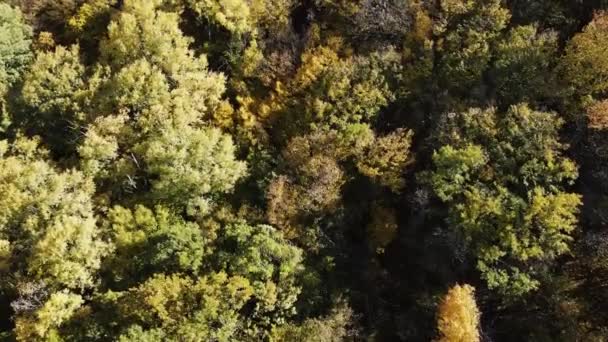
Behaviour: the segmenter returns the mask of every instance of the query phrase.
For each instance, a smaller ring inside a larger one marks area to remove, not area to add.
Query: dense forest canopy
[[[311,341],[322,342],[355,341],[608,341],[608,1],[599,0],[0,0],[0,341]]]

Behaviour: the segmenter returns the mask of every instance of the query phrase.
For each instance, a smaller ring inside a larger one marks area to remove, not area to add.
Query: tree
[[[274,224],[281,228],[289,239],[302,239],[306,234],[311,217],[334,212],[339,207],[342,196],[341,189],[345,182],[345,176],[344,172],[333,158],[321,154],[317,154],[307,159],[295,172],[293,178],[288,176],[280,176],[273,179],[270,183],[266,194],[267,200],[267,217],[270,223]]]
[[[127,125],[127,117],[123,115],[99,119],[90,129],[79,149],[84,170],[97,177],[98,182],[108,184],[118,193],[132,191],[141,186],[152,185],[149,196],[153,199],[188,209],[193,215],[206,207],[207,195],[229,192],[234,186],[237,180],[246,174],[246,164],[235,159],[235,147],[230,137],[213,128],[194,128],[190,126],[176,127],[166,127],[161,131],[155,131],[142,140],[133,127]],[[126,152],[117,153],[121,150]]]
[[[98,29],[99,22],[96,22],[96,19],[108,14],[112,6],[116,5],[117,0],[89,0],[80,5],[75,15],[68,20],[68,24],[71,29],[79,33],[83,32],[85,28],[94,29]]]
[[[0,133],[4,132],[11,123],[12,119],[5,103],[5,96],[9,89],[20,79],[22,74],[32,58],[32,54],[30,48],[32,41],[32,28],[25,21],[20,10],[4,3],[0,3]]]
[[[452,287],[443,298],[438,307],[438,313],[437,326],[440,336],[438,341],[443,342],[476,342],[480,341],[479,328],[479,312],[475,301],[474,294],[475,289],[469,285],[461,285],[457,284]]]
[[[29,72],[25,76],[24,85],[22,91],[22,96],[26,104],[36,109],[42,114],[55,115],[64,120],[75,120],[82,117],[88,104],[84,101],[86,97],[86,90],[87,81],[85,75],[85,67],[80,61],[79,48],[76,44],[67,49],[59,45],[53,52],[42,52],[38,53]]]
[[[75,153],[75,147],[81,137],[83,128],[91,118],[99,114],[96,108],[96,97],[107,76],[107,69],[99,67],[88,68],[81,62],[80,49],[79,45],[73,45],[67,48],[60,45],[50,51],[42,50],[38,51],[32,66],[25,75],[20,99],[27,106],[19,114],[15,114],[15,126],[23,130],[33,132],[41,136],[53,153],[63,155]]]
[[[217,129],[212,128],[204,129],[195,129],[187,127],[180,130],[167,130],[159,137],[135,147],[135,151],[140,155],[147,166],[146,171],[157,179],[152,182],[153,190],[152,195],[163,200],[168,200],[175,204],[183,204],[189,208],[191,212],[197,212],[205,199],[204,196],[208,194],[228,192],[233,188],[237,180],[245,175],[246,167],[245,163],[235,159],[235,148],[230,137],[223,134]]]
[[[271,341],[299,341],[322,342],[335,342],[344,341],[345,339],[355,337],[357,332],[353,327],[355,318],[353,310],[345,303],[339,301],[332,309],[327,316],[319,318],[308,319],[301,324],[297,325],[293,323],[275,327],[272,332]]]
[[[0,97],[3,97],[5,92],[18,80],[30,61],[32,56],[30,48],[32,41],[32,28],[26,23],[20,10],[5,3],[0,3]]]
[[[470,245],[479,270],[490,289],[497,289],[507,298],[524,294],[538,287],[538,281],[534,279],[535,268],[568,251],[573,232],[576,228],[578,207],[581,203],[580,195],[564,192],[564,185],[572,182],[577,176],[577,168],[573,162],[561,154],[565,146],[558,141],[558,132],[561,122],[553,114],[532,111],[525,104],[511,107],[503,118],[499,118],[494,109],[483,110],[473,109],[446,119],[447,123],[441,126],[442,140],[447,143],[432,155],[434,168],[430,175],[430,183],[437,196],[449,206],[448,224],[462,234]]]
[[[119,284],[123,287],[127,284],[133,284],[156,273],[170,274],[183,272],[184,273],[197,274],[203,263],[203,258],[210,253],[207,246],[209,242],[205,240],[199,226],[191,222],[186,222],[166,208],[159,206],[152,210],[140,205],[131,210],[118,206],[110,209],[107,219],[104,223],[105,229],[110,235],[115,249],[110,257],[104,263],[103,268],[113,276],[107,279]]]
[[[220,99],[224,90],[224,76],[208,70],[205,56],[195,57],[193,51],[189,49],[190,40],[178,29],[179,17],[174,13],[161,10],[159,1],[130,0],[125,2],[123,10],[116,14],[108,28],[108,37],[101,43],[101,60],[111,72],[107,82],[102,85],[96,107],[98,117],[91,122],[78,149],[83,170],[93,176],[103,191],[113,198],[124,198],[142,188],[151,190],[145,197],[150,200],[174,205],[195,215],[208,200],[207,195],[229,192],[245,173],[245,164],[235,159],[235,148],[230,138],[214,128],[208,127],[216,112],[228,105]]]
[[[371,220],[367,227],[369,238],[369,246],[375,251],[380,254],[384,253],[384,248],[388,246],[397,236],[398,230],[398,225],[395,211],[391,208],[387,208],[374,203],[371,209]]]
[[[344,27],[346,32],[352,31],[352,35],[354,40],[364,39],[369,41],[373,44],[382,43],[384,40],[395,41],[403,36],[407,31],[411,24],[409,20],[408,12],[410,8],[408,1],[398,0],[365,0],[359,2],[355,15],[351,16],[347,16],[352,26],[350,28]]]
[[[311,47],[303,53],[301,63],[295,74],[287,83],[276,82],[270,94],[260,102],[242,100],[247,106],[240,107],[237,113],[241,118],[242,124],[252,127],[257,123],[270,124],[274,136],[284,143],[291,138],[316,129],[344,131],[352,124],[369,124],[373,123],[379,111],[393,99],[394,95],[389,87],[384,74],[385,68],[381,56],[375,55],[369,57],[348,55],[342,56],[341,51],[347,49],[341,39],[335,38],[323,45]]]
[[[603,100],[591,104],[587,109],[588,124],[589,128],[599,130],[604,130],[608,128],[608,100]]]
[[[16,321],[15,333],[17,341],[49,341],[60,340],[58,329],[65,322],[71,318],[78,309],[84,302],[82,297],[64,290],[64,291],[53,293],[42,307],[27,316],[18,317]]]
[[[161,0],[146,1],[138,0],[128,0],[123,3],[123,8],[113,19],[108,28],[108,37],[101,44],[100,48],[102,60],[118,69],[125,66],[138,59],[143,58],[158,66],[169,75],[176,75],[182,70],[192,67],[193,57],[188,48],[190,40],[184,36],[178,26],[179,19],[176,13],[166,12],[156,9],[162,4]]]
[[[120,102],[114,104],[114,113],[127,100],[127,109],[153,109],[156,113],[165,111],[168,115],[173,114],[176,120],[189,118],[190,122],[194,122],[213,113],[221,103],[221,96],[225,89],[223,75],[209,71],[205,54],[195,58],[195,53],[188,48],[192,40],[183,34],[179,27],[179,18],[176,13],[166,12],[159,9],[161,1],[125,0],[124,9],[115,16],[108,27],[108,38],[103,41],[100,47],[102,61],[115,71],[115,79],[109,84],[109,89],[115,89]],[[145,104],[153,105],[158,103],[144,101],[145,95],[154,95],[149,101],[166,99],[166,91],[171,91],[170,102],[161,102],[162,107],[141,108]],[[131,106],[140,99],[139,108]],[[140,91],[141,85],[146,87]]]
[[[43,281],[50,287],[56,289],[60,288],[81,289],[92,286],[102,258],[107,253],[107,244],[100,239],[99,232],[94,215],[91,197],[94,191],[94,184],[80,172],[73,170],[59,172],[47,158],[47,152],[39,146],[39,140],[20,137],[10,144],[6,141],[0,142],[0,191],[3,195],[0,199],[0,240],[5,240],[5,248],[10,250],[10,270],[14,277]]]
[[[582,32],[575,35],[568,43],[565,49],[565,53],[562,59],[561,67],[568,82],[570,87],[570,91],[583,96],[588,95],[594,96],[605,95],[608,88],[608,59],[605,52],[608,47],[607,43],[608,31],[608,14],[605,12],[598,12],[590,23],[584,28]]]
[[[226,226],[218,232],[218,237],[214,245],[215,252],[212,260],[216,268],[231,275],[243,277],[249,280],[253,289],[252,295],[253,306],[246,322],[247,327],[252,338],[264,336],[274,325],[282,324],[289,318],[295,314],[295,306],[300,290],[298,279],[303,267],[302,250],[292,245],[282,236],[281,232],[270,226],[264,225],[250,225],[244,222],[236,222]]]
[[[223,27],[229,31],[238,34],[253,31],[252,25],[253,27],[250,8],[246,1],[238,0],[221,1],[213,0],[189,0],[191,1],[186,1],[194,10],[198,14],[203,17],[219,26]]]
[[[159,274],[127,292],[120,294],[115,303],[120,324],[123,329],[118,339],[122,341],[134,341],[141,340],[146,336],[164,336],[172,340],[202,341],[207,340],[230,341],[238,337],[242,329],[238,322],[242,319],[240,312],[251,296],[253,289],[247,280],[238,276],[230,277],[223,273],[215,273],[194,280],[178,274],[170,276]]]
[[[550,79],[555,75],[551,72],[557,63],[558,36],[556,32],[550,31],[542,32],[535,26],[529,25],[516,27],[510,30],[506,36],[498,42],[493,53],[496,57],[493,63],[492,73],[495,80],[497,91],[503,103],[508,104],[536,101],[554,95],[557,90],[550,85],[557,84],[556,80]]]
[[[442,82],[449,87],[457,90],[468,91],[470,87],[478,84],[492,57],[491,47],[498,38],[501,31],[505,28],[510,16],[509,11],[501,5],[501,1],[495,0],[490,1],[480,0],[440,0],[440,6],[439,19],[435,23],[433,31],[441,34],[436,49],[440,53],[438,62]]]
[[[31,24],[35,31],[44,31],[52,33],[61,43],[65,43],[70,40],[70,36],[68,28],[68,21],[71,16],[75,14],[81,1],[77,0],[17,0],[15,1],[11,0],[12,3],[18,3],[25,16]]]
[[[399,129],[385,136],[377,138],[367,151],[359,159],[357,165],[359,171],[373,180],[397,193],[406,185],[403,176],[406,167],[414,161],[410,156],[410,149],[412,138],[412,132],[403,129]]]

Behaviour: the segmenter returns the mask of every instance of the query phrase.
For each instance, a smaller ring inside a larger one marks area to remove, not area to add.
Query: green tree
[[[261,29],[268,29],[272,27],[277,27],[286,26],[289,21],[290,10],[294,7],[294,1],[290,0],[281,1],[275,0],[255,0],[251,1],[235,0],[219,1],[221,0],[181,0],[184,5],[192,10],[202,19],[216,26],[224,29],[237,36],[248,34],[257,35]]]
[[[154,199],[189,210],[191,214],[202,213],[209,205],[210,195],[228,192],[233,188],[237,180],[245,174],[246,164],[235,159],[235,147],[230,137],[213,128],[195,128],[190,126],[176,127],[164,127],[160,132],[155,130],[142,138],[134,126],[128,125],[129,118],[124,115],[106,117],[98,119],[87,133],[79,150],[85,172],[95,175],[98,182],[111,185],[109,190],[126,193],[137,190],[139,186],[151,183],[152,189],[148,196]]]
[[[500,33],[506,26],[510,17],[509,11],[502,6],[502,2],[498,0],[487,1],[483,0],[440,0],[439,20],[436,20],[433,30],[438,33],[440,38],[437,42],[436,50],[439,54],[438,61],[442,82],[451,88],[464,91],[469,91],[470,87],[476,85],[481,79],[482,74],[489,65],[492,55],[491,48],[498,38]]]
[[[96,20],[108,14],[109,14],[111,7],[116,5],[117,0],[88,0],[81,4],[76,13],[68,21],[69,28],[78,33],[82,33],[86,28],[91,29],[99,29],[98,25],[102,24]]]
[[[43,305],[35,311],[25,316],[18,317],[16,321],[15,334],[17,341],[60,341],[59,332],[61,325],[71,318],[83,303],[83,299],[80,295],[74,294],[64,290],[64,291],[53,293]]]
[[[28,65],[32,56],[30,48],[32,41],[32,28],[26,23],[20,10],[5,3],[0,3],[0,96],[3,97],[8,88],[12,86],[20,77],[23,72]]]
[[[24,82],[21,92],[21,99],[26,106],[19,115],[15,115],[15,124],[21,129],[34,132],[43,138],[44,142],[57,154],[70,154],[74,152],[75,146],[80,139],[83,128],[91,118],[99,114],[95,108],[97,95],[107,76],[107,69],[100,67],[88,68],[81,62],[80,49],[79,45],[73,45],[68,48],[59,45],[54,50],[48,51],[42,50],[38,52],[30,68],[24,77]]]
[[[135,283],[155,273],[171,274],[177,272],[196,274],[201,267],[205,255],[210,254],[207,245],[200,228],[197,224],[185,221],[164,207],[158,206],[154,210],[138,205],[132,210],[118,206],[110,209],[104,225],[110,236],[115,249],[112,254],[105,262],[103,268],[112,275],[111,279],[115,282],[121,284],[128,284]]]
[[[264,225],[250,225],[243,222],[237,222],[226,226],[219,232],[215,244],[213,260],[217,268],[231,275],[244,277],[249,280],[253,289],[252,295],[254,305],[246,323],[252,337],[260,337],[267,333],[274,325],[281,324],[295,314],[295,305],[301,290],[297,279],[303,269],[303,262],[302,250],[292,245],[282,236],[281,232],[270,226]]]
[[[30,48],[32,41],[32,28],[26,23],[20,10],[5,3],[0,3],[0,133],[4,132],[11,123],[12,119],[5,103],[5,96],[9,89],[20,79],[22,74],[30,62],[32,55]]]
[[[497,43],[493,52],[495,56],[492,71],[498,93],[503,103],[508,104],[537,101],[554,94],[558,90],[551,86],[558,83],[554,78],[553,69],[557,63],[558,38],[557,33],[552,31],[542,32],[535,26],[529,25],[516,27],[510,30],[506,36]]]
[[[245,163],[235,159],[235,147],[230,137],[221,133],[217,128],[197,129],[186,127],[182,129],[165,130],[161,136],[134,147],[147,166],[147,172],[157,178],[152,183],[153,189],[152,196],[178,204],[183,203],[193,213],[199,211],[206,200],[204,196],[210,194],[228,192],[233,188],[237,180],[245,175],[246,167]]]
[[[100,47],[102,62],[111,67],[114,76],[108,86],[110,92],[107,96],[111,107],[106,109],[105,114],[114,114],[121,109],[126,109],[133,114],[149,112],[144,116],[166,115],[165,119],[171,119],[175,122],[184,124],[196,122],[200,119],[211,116],[221,103],[221,97],[225,89],[225,78],[220,74],[209,71],[205,55],[195,56],[195,52],[189,49],[191,39],[183,34],[179,27],[179,16],[175,13],[163,11],[159,7],[162,1],[125,0],[124,9],[116,14],[108,28],[108,37],[102,43]],[[152,122],[146,121],[148,125],[156,125],[161,118],[152,117]],[[144,130],[151,128],[142,124]]]
[[[249,4],[245,1],[241,0],[230,0],[226,1],[210,0],[186,0],[189,6],[193,8],[195,12],[211,22],[213,22],[231,32],[238,34],[253,31],[253,26]]]
[[[120,325],[125,328],[117,340],[124,341],[132,341],[145,340],[152,337],[163,336],[169,340],[180,341],[204,341],[208,340],[227,341],[237,339],[243,328],[238,324],[242,319],[240,312],[251,296],[253,291],[247,279],[238,276],[230,277],[223,273],[217,273],[193,280],[177,274],[170,276],[159,274],[138,286],[118,295],[115,304],[118,315],[121,319]]]
[[[208,126],[215,113],[228,105],[220,99],[225,88],[223,75],[208,71],[205,55],[195,57],[189,46],[191,39],[184,36],[179,27],[178,14],[162,10],[160,1],[129,0],[125,2],[123,10],[115,15],[108,29],[108,37],[101,43],[101,60],[111,71],[111,75],[100,89],[97,111],[98,117],[91,122],[78,149],[83,170],[94,177],[102,190],[112,198],[126,198],[143,188],[152,190],[143,197],[188,210],[193,216],[206,206],[210,196],[231,191],[238,179],[245,175],[245,164],[235,159],[235,148],[230,137]]]
[[[605,52],[608,47],[607,39],[608,35],[608,14],[605,12],[598,12],[590,23],[584,28],[582,32],[575,35],[568,43],[565,49],[565,53],[562,59],[561,68],[572,92],[576,94],[584,96],[589,95],[594,96],[605,95],[608,88],[608,59]]]
[[[474,109],[447,118],[442,128],[442,141],[448,143],[433,154],[434,168],[430,175],[430,183],[439,199],[448,204],[450,211],[448,224],[464,235],[465,239],[471,246],[473,256],[477,259],[477,267],[490,288],[496,289],[509,297],[523,294],[538,287],[538,281],[533,278],[537,267],[568,251],[577,222],[577,214],[581,201],[579,194],[565,192],[563,187],[577,178],[577,166],[563,155],[564,145],[558,141],[558,132],[561,122],[554,114],[532,111],[526,105],[512,106],[502,118],[492,109],[484,110]]]
[[[63,288],[80,289],[93,286],[102,257],[107,253],[107,244],[100,239],[99,232],[94,215],[91,197],[94,191],[94,184],[81,173],[74,170],[58,171],[47,158],[47,152],[40,147],[37,139],[19,138],[10,144],[6,141],[0,142],[0,194],[0,240],[5,241],[4,249],[10,249],[10,270],[13,277],[43,281],[52,288]]]
[[[85,67],[80,60],[79,48],[76,44],[67,49],[59,45],[55,51],[38,53],[29,72],[25,76],[25,83],[22,90],[22,96],[26,104],[38,110],[41,114],[56,115],[59,119],[72,120],[82,116],[88,104],[85,100],[87,82],[85,74]]]
[[[353,310],[345,303],[339,302],[332,309],[328,315],[320,318],[314,318],[308,319],[300,324],[293,324],[293,323],[275,327],[272,332],[271,341],[299,341],[322,342],[339,342],[351,337],[355,337],[357,332],[353,327],[355,318]]]
[[[188,48],[191,40],[183,35],[178,26],[179,20],[177,13],[168,12],[157,10],[163,1],[159,0],[148,1],[136,0],[128,0],[124,2],[122,10],[115,15],[108,28],[108,37],[100,45],[101,59],[116,68],[121,68],[140,58],[145,58],[153,64],[157,65],[169,75],[177,75],[180,71],[193,67],[193,57]]]

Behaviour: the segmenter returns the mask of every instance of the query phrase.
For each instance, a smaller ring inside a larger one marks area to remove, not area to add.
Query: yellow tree
[[[479,330],[478,326],[480,314],[475,301],[474,294],[475,289],[469,285],[461,285],[457,284],[451,288],[442,300],[438,308],[438,317],[437,326],[440,336],[437,342],[475,342],[480,341]]]

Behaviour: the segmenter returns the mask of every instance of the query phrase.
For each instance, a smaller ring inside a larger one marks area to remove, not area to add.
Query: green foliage
[[[193,215],[198,212],[203,213],[207,206],[208,196],[230,191],[238,179],[245,174],[245,163],[235,160],[235,148],[230,138],[214,128],[197,129],[190,126],[176,127],[166,127],[156,136],[152,135],[145,140],[137,142],[139,137],[135,128],[127,126],[128,117],[122,115],[98,119],[86,136],[79,150],[83,160],[83,167],[86,172],[97,176],[98,182],[113,184],[116,191],[132,191],[145,182],[151,182],[152,187],[150,195],[154,199],[187,208]],[[144,179],[138,179],[143,172]]]
[[[195,58],[193,51],[189,49],[190,39],[183,34],[179,28],[179,18],[176,13],[167,12],[157,9],[158,1],[129,0],[125,2],[123,10],[111,21],[108,30],[108,38],[102,42],[100,49],[102,53],[101,59],[107,63],[117,73],[108,88],[120,95],[109,94],[108,100],[120,99],[118,103],[114,103],[114,110],[125,107],[132,110],[147,109],[156,112],[166,112],[184,123],[193,122],[215,110],[225,89],[223,76],[207,70],[207,61],[204,55]],[[146,102],[150,107],[129,108],[135,104],[142,106]],[[143,102],[138,100],[152,96]],[[172,92],[169,98],[166,91]]]
[[[510,16],[509,11],[503,7],[500,0],[441,0],[440,20],[436,22],[433,31],[441,35],[436,49],[441,54],[439,59],[441,74],[444,82],[454,88],[464,90],[478,82],[490,62],[492,55],[491,47],[497,39],[501,30],[505,28]]]
[[[89,0],[81,5],[78,9],[77,13],[69,19],[68,24],[71,29],[77,32],[82,32],[85,28],[94,29],[95,19],[108,13],[111,7],[116,4],[117,0]]]
[[[176,204],[185,202],[191,212],[197,212],[204,203],[204,195],[230,191],[238,179],[244,175],[246,166],[243,162],[235,160],[235,148],[230,137],[222,134],[219,130],[211,128],[200,130],[187,128],[182,129],[166,131],[158,138],[135,147],[147,165],[147,171],[157,179],[152,182],[154,196],[161,199],[171,201]]]
[[[606,73],[608,69],[608,60],[605,53],[607,47],[608,23],[608,15],[604,12],[599,12],[589,24],[569,41],[561,64],[564,75],[569,83],[572,92],[582,95],[603,95],[608,89],[608,85]]]
[[[271,341],[299,341],[322,342],[335,342],[344,341],[345,339],[354,337],[356,332],[352,330],[351,326],[354,318],[352,309],[343,303],[338,303],[327,316],[321,318],[309,319],[298,325],[291,324],[278,327],[272,331]]]
[[[608,221],[608,75],[605,1],[529,0],[0,0],[0,308],[0,340],[35,341],[430,341],[526,340],[535,341],[602,341],[608,334],[607,296],[606,235],[602,232]],[[473,286],[451,286],[465,280],[475,286],[484,317],[481,332]]]
[[[568,251],[572,233],[577,223],[577,212],[581,202],[580,195],[565,192],[563,186],[577,178],[577,169],[574,163],[562,155],[563,146],[557,139],[557,132],[561,124],[552,114],[532,111],[526,105],[512,106],[503,117],[499,117],[494,109],[484,110],[474,109],[447,119],[442,132],[444,141],[450,144],[443,147],[433,155],[434,169],[429,178],[431,186],[439,198],[450,205],[449,224],[463,234],[472,248],[472,252],[477,261],[477,267],[490,288],[497,289],[506,295],[520,295],[538,287],[538,281],[534,279],[535,268]]]
[[[20,10],[5,3],[0,3],[0,96],[4,96],[4,94],[19,78],[29,63],[32,56],[30,48],[32,41],[32,28],[26,23]]]
[[[302,251],[285,240],[280,232],[271,226],[263,225],[252,226],[242,222],[226,225],[221,231],[215,244],[214,262],[220,270],[232,275],[241,276],[249,280],[253,290],[254,306],[248,317],[247,327],[251,336],[261,336],[265,330],[275,325],[284,323],[287,319],[295,314],[295,304],[299,294],[298,277],[302,269]]]
[[[209,339],[219,341],[230,341],[237,337],[239,332],[240,311],[249,299],[253,291],[248,281],[240,276],[230,277],[223,273],[218,273],[193,280],[176,274],[171,276],[157,275],[143,283],[139,286],[119,295],[115,303],[117,312],[124,319],[120,324],[126,328],[117,340],[124,341],[144,341],[161,336],[172,341],[200,341]]]
[[[497,90],[504,102],[509,104],[534,101],[540,98],[552,96],[556,90],[551,86],[557,82],[553,78],[552,69],[557,61],[556,57],[558,46],[556,31],[540,32],[537,27],[529,25],[516,27],[510,30],[506,37],[498,43],[495,50],[496,60],[494,61],[493,72],[496,82]]]
[[[292,0],[279,1],[275,0],[255,0],[251,1],[235,0],[219,1],[221,0],[182,0],[188,8],[192,9],[199,17],[238,36],[245,34],[256,34],[258,29],[268,28],[272,26],[284,26],[288,24],[290,11],[294,5]]]
[[[238,34],[252,31],[252,28],[250,8],[246,1],[240,0],[230,0],[226,1],[210,0],[187,0],[186,2],[200,15],[211,22],[223,27],[229,31]]]
[[[158,66],[169,75],[174,75],[183,70],[187,70],[193,66],[193,57],[187,48],[191,40],[184,36],[178,26],[179,19],[176,13],[167,12],[156,10],[163,1],[157,0],[150,1],[134,0],[128,0],[123,3],[123,8],[112,21],[108,28],[108,38],[102,42],[100,49],[102,54],[101,59],[116,68],[123,67],[138,59],[143,58]]]
[[[75,170],[59,171],[46,159],[47,152],[38,147],[39,141],[35,139],[19,138],[10,144],[6,141],[0,141],[0,192],[3,194],[0,199],[0,239],[9,242],[8,248],[11,254],[11,269],[14,277],[43,281],[49,286],[56,288],[67,287],[75,290],[94,285],[95,275],[100,266],[100,260],[107,252],[106,244],[100,239],[91,200],[94,190],[92,182],[81,173]]]
[[[25,77],[25,82],[22,92],[23,98],[28,105],[47,115],[58,115],[59,119],[72,120],[81,116],[87,104],[84,100],[86,99],[86,90],[85,67],[80,61],[79,47],[75,45],[67,49],[59,45],[54,52],[39,52],[29,72]]]
[[[165,208],[158,206],[153,211],[143,206],[136,206],[134,210],[119,207],[115,207],[110,210],[105,225],[115,249],[108,261],[106,261],[104,268],[112,274],[113,281],[119,283],[133,283],[155,273],[163,273],[168,274],[178,272],[196,273],[201,268],[205,255],[209,254],[202,232],[197,224],[185,221]]]
[[[95,101],[96,119],[90,123],[78,150],[83,170],[94,178],[111,197],[122,198],[141,188],[151,187],[148,199],[188,209],[192,215],[204,213],[211,195],[230,191],[238,179],[245,175],[245,163],[235,160],[235,148],[230,138],[216,129],[203,126],[203,121],[212,117],[215,110],[222,106],[221,97],[224,90],[224,77],[207,70],[206,56],[194,57],[194,52],[189,49],[190,40],[181,33],[177,13],[165,12],[157,8],[161,3],[133,0],[125,3],[122,11],[115,16],[108,28],[108,38],[101,43],[102,59],[113,74],[100,86],[99,101]]]
[[[107,69],[100,67],[86,68],[81,59],[79,45],[73,45],[69,48],[58,46],[50,51],[40,50],[37,54],[31,67],[24,77],[24,82],[21,92],[21,99],[26,106],[15,118],[16,126],[24,126],[40,135],[54,153],[64,153],[74,151],[76,143],[80,138],[83,127],[90,118],[99,114],[95,109],[97,95],[107,76]]]
[[[487,162],[487,158],[484,154],[483,149],[477,145],[469,145],[460,149],[454,149],[452,146],[448,145],[443,147],[433,154],[433,161],[436,169],[431,176],[431,184],[437,196],[444,201],[450,201],[454,199],[455,195],[460,194],[467,185],[467,183],[471,181],[472,175],[476,174]]]
[[[15,332],[17,341],[61,341],[57,330],[62,324],[73,316],[75,312],[84,302],[81,296],[65,291],[60,291],[52,294],[46,302],[30,317],[19,317],[16,322]]]

